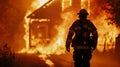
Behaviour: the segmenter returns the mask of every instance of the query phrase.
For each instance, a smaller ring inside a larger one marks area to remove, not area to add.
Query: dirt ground
[[[91,67],[120,67],[120,63],[119,65],[120,61],[120,58],[116,58],[118,57],[114,54],[104,53],[100,53],[94,52],[92,58],[90,62],[91,63]],[[39,58],[35,55],[20,54],[17,54],[16,59],[16,63],[17,67],[51,67],[49,66],[45,63],[45,61],[44,61],[40,58]],[[70,53],[65,53],[67,54],[59,55],[52,55],[49,57],[47,58],[49,59],[54,63],[54,67],[74,67],[72,56],[72,54]]]

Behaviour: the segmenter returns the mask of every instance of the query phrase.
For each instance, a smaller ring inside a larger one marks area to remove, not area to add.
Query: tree
[[[108,20],[110,20],[114,23],[115,23],[117,27],[120,27],[120,0],[106,0],[106,4],[105,5],[104,10],[112,16],[108,17]]]

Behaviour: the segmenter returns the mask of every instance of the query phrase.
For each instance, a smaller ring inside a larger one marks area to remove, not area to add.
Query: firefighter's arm
[[[93,33],[93,42],[94,40],[93,45],[94,43],[93,50],[95,50],[96,49],[98,37],[98,33],[96,29]]]
[[[74,31],[70,30],[67,37],[66,44],[65,46],[67,51],[70,52],[70,45],[72,41],[72,36],[74,35]]]

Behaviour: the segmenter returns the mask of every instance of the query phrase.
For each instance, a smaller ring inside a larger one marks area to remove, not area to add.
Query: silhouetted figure
[[[69,31],[67,38],[66,45],[66,49],[69,53],[70,51],[70,44],[74,49],[73,58],[74,62],[74,66],[77,67],[90,67],[90,60],[92,56],[92,51],[95,50],[97,44],[98,34],[97,30],[93,23],[89,20],[87,18],[88,13],[85,9],[81,9],[79,13],[78,12],[79,18],[79,19],[74,22],[70,28]],[[72,46],[71,44],[72,42]]]

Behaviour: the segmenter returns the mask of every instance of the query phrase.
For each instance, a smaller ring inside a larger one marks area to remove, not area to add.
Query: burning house
[[[54,28],[56,24],[57,25],[58,25],[62,23],[63,21],[63,19],[61,17],[61,13],[65,11],[67,11],[67,9],[72,9],[77,12],[78,12],[80,8],[84,8],[88,9],[90,6],[91,5],[87,5],[87,6],[81,3],[83,1],[77,0],[54,0],[56,1],[52,0],[47,1],[44,5],[41,6],[41,7],[34,11],[29,15],[26,17],[30,19],[29,24],[29,45],[30,47],[34,46],[32,43],[32,39],[41,39],[42,41],[41,40],[42,44],[44,40],[45,43],[47,43],[57,35],[54,34],[57,34],[57,30]],[[88,1],[84,3],[88,3],[91,1]],[[81,7],[82,6],[84,7]]]
[[[99,36],[98,39],[98,43],[97,48],[98,52],[105,52],[110,53],[116,51],[117,54],[120,55],[119,50],[120,52],[120,36],[117,35],[120,34],[120,30],[118,29],[114,23],[114,21],[110,21],[107,20],[105,19],[112,16],[110,14],[105,12],[101,7],[108,4],[102,2],[105,2],[105,0],[29,0],[23,1],[25,0],[19,1],[13,0],[9,0],[10,1],[11,5],[15,6],[16,8],[11,7],[13,8],[0,7],[0,9],[3,9],[0,11],[1,16],[0,17],[4,16],[5,21],[6,23],[0,21],[1,23],[1,33],[2,31],[4,35],[1,35],[1,39],[3,40],[11,40],[8,42],[12,43],[11,42],[15,41],[15,45],[13,42],[13,46],[22,47],[24,48],[20,49],[22,50],[16,51],[21,54],[22,53],[35,55],[36,56],[40,58],[38,59],[37,57],[36,59],[44,60],[46,64],[47,64],[51,67],[55,67],[54,64],[55,64],[63,63],[63,64],[64,65],[72,64],[72,59],[70,59],[69,55],[72,55],[72,50],[71,48],[71,53],[67,54],[65,48],[66,36],[68,32],[69,28],[74,21],[78,18],[77,15],[80,9],[84,8],[88,10],[89,14],[88,19],[89,19],[94,23],[97,28]],[[94,59],[95,63],[100,61],[105,65],[106,61],[102,62],[100,57]],[[13,32],[11,34],[15,36],[11,38],[10,39],[11,35],[8,39],[9,32]],[[34,57],[30,57],[29,60],[31,60],[31,63],[35,63],[31,59],[34,59]],[[0,0],[1,4],[0,5],[7,5],[5,4],[4,4],[3,0]],[[22,13],[19,13],[19,10],[16,10],[17,7],[17,9],[21,9],[20,11],[23,12],[23,15],[21,16]],[[7,30],[5,29],[8,29],[8,33],[6,34],[4,34],[4,30],[6,32]],[[4,9],[8,9],[8,13],[5,12]],[[25,61],[27,56],[26,57],[22,57],[19,59],[23,58]],[[70,67],[70,66],[59,66],[62,67]],[[19,31],[15,31],[17,30],[18,26],[19,27]],[[21,46],[16,45],[16,41],[18,45],[19,43],[20,45]],[[56,59],[54,56],[54,55],[58,57]],[[54,60],[57,60],[57,62],[54,62]],[[67,63],[68,64],[64,64],[63,62]],[[27,64],[29,65],[28,67],[30,66],[30,63]],[[23,5],[18,5],[20,4],[25,4]],[[22,22],[21,24],[17,22]],[[23,16],[24,16],[24,20],[23,21]],[[19,19],[19,17],[22,18],[22,19]],[[65,61],[66,59],[68,61],[66,62]],[[36,63],[41,64],[43,63],[38,63],[38,62]],[[108,59],[108,63],[110,64]],[[69,60],[70,62],[69,64],[68,62]],[[9,1],[7,0],[5,0],[5,1]],[[8,20],[5,19],[9,18],[8,19]],[[109,22],[110,22],[112,23],[110,24]],[[17,25],[20,25],[20,28],[19,26]],[[111,61],[112,63],[114,62],[112,61]],[[35,67],[37,65],[33,66]],[[13,26],[8,26],[11,25]],[[24,30],[23,28],[24,25]],[[4,36],[5,35],[6,35],[8,36]],[[60,58],[62,57],[63,59]],[[20,66],[23,67],[25,66]],[[29,4],[29,8],[28,6]],[[19,32],[20,30],[20,34]],[[21,37],[21,41],[20,39]],[[24,41],[23,39],[24,37]]]
[[[61,6],[61,1],[60,0],[52,2],[52,0],[51,0],[47,2],[42,6],[30,14],[27,18],[28,18],[32,19],[28,22],[30,23],[29,26],[30,27],[29,30],[30,35],[29,36],[29,41],[30,39],[29,43],[30,41],[30,46],[32,46],[31,41],[32,43],[32,38],[36,38],[35,39],[37,38],[42,40],[42,43],[48,40],[53,38],[55,36],[53,35],[57,33],[57,32],[54,28],[55,24],[60,24],[61,19],[60,14],[62,9]]]
[[[36,8],[37,10],[34,9],[33,11],[29,12],[26,13],[25,20],[24,29],[25,27],[25,32],[24,39],[26,43],[26,45],[25,49],[21,50],[20,53],[26,52],[29,53],[34,53],[38,51],[39,53],[50,54],[60,54],[65,53],[65,48],[64,48],[66,37],[67,32],[68,34],[68,30],[70,26],[75,19],[77,19],[77,11],[78,13],[80,9],[83,8],[87,9],[90,15],[89,18],[91,18],[94,23],[96,26],[98,30],[99,35],[98,42],[97,50],[101,52],[105,51],[114,50],[115,48],[115,39],[118,35],[119,34],[118,30],[115,26],[115,24],[113,24],[109,25],[108,23],[109,21],[104,19],[111,15],[109,15],[102,10],[98,3],[93,7],[92,8],[98,8],[98,11],[95,11],[95,9],[91,9],[92,4],[95,2],[92,0],[44,0],[43,3],[42,2],[42,0],[37,0],[40,1],[42,4],[43,5],[39,6],[38,4],[39,8]],[[111,28],[114,29],[114,32],[112,32]],[[35,49],[30,49],[33,47]],[[98,12],[101,11],[101,13]]]
[[[108,52],[115,49],[115,39],[118,35],[118,30],[114,24],[109,25],[107,20],[104,20],[109,16],[103,9],[102,11],[100,4],[99,6],[99,1],[96,5],[95,3],[96,6],[93,6],[96,1],[94,0],[35,0],[38,1],[34,3],[38,3],[39,1],[43,4],[42,5],[38,5],[39,7],[38,9],[34,4],[32,6],[34,5],[34,9],[32,10],[28,10],[28,12],[26,13],[24,26],[25,30],[24,38],[26,45],[25,43],[25,48],[21,49],[23,50],[18,51],[18,53],[26,53],[24,52],[31,54],[39,53],[38,57],[43,58],[46,62],[47,64],[51,66],[51,63],[53,66],[53,64],[47,57],[53,54],[58,55],[65,54],[65,46],[66,36],[68,32],[68,30],[71,25],[73,21],[77,19],[77,11],[78,13],[80,9],[83,8],[87,9],[90,15],[89,17],[94,23],[98,30],[99,35],[98,40],[98,44],[97,49],[100,53],[101,52],[107,51]],[[91,8],[92,5],[92,10]],[[97,7],[97,11],[96,9]],[[49,60],[49,64],[48,62]]]

